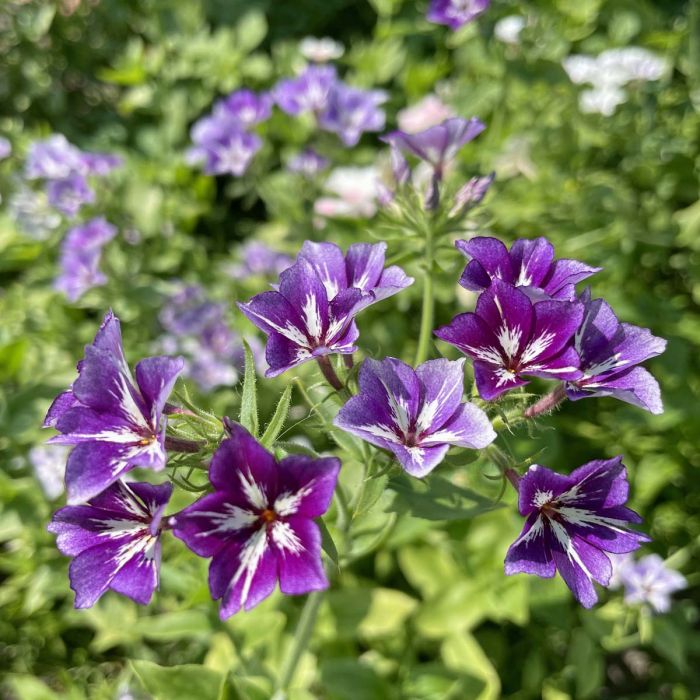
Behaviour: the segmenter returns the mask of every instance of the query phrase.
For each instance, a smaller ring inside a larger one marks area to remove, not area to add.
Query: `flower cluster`
[[[660,79],[669,72],[669,67],[665,59],[641,47],[627,47],[603,51],[597,56],[578,54],[567,57],[562,64],[571,81],[576,84],[588,84],[593,87],[580,92],[579,106],[583,113],[597,113],[610,117],[621,103],[626,102],[627,94],[623,88],[629,83],[655,81]]]
[[[648,330],[619,322],[604,300],[591,300],[588,290],[576,297],[575,285],[600,270],[574,260],[554,260],[554,248],[545,238],[517,240],[509,251],[498,239],[477,237],[467,241],[457,241],[456,247],[470,259],[459,282],[468,290],[480,291],[475,311],[461,314],[435,332],[437,337],[455,346],[473,360],[476,385],[481,397],[490,400],[527,383],[524,377],[533,376],[563,381],[566,394],[573,400],[594,396],[613,396],[656,413],[662,412],[658,383],[638,364],[664,351],[665,341],[652,335]]]
[[[123,163],[120,157],[110,154],[83,152],[71,143],[61,134],[55,134],[46,139],[32,144],[27,155],[25,166],[25,176],[27,180],[40,180],[44,182],[48,200],[51,206],[69,218],[75,218],[83,205],[94,202],[95,193],[87,179],[91,176],[104,176]]]

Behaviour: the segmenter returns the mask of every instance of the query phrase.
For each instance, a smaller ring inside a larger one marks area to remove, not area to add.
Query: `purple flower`
[[[176,336],[195,335],[202,333],[208,325],[220,321],[223,315],[222,306],[209,300],[201,286],[197,285],[189,285],[183,287],[167,299],[163,306],[159,315],[160,322],[167,332]]]
[[[61,273],[54,283],[56,289],[63,292],[70,301],[74,302],[87,291],[93,287],[105,284],[107,279],[99,268],[103,246],[116,236],[117,229],[100,216],[80,226],[76,226],[68,232],[61,245]]]
[[[445,25],[455,30],[472,21],[487,10],[490,4],[490,0],[432,0],[430,7],[426,16],[427,20],[434,23]]]
[[[195,152],[204,159],[204,172],[213,175],[231,174],[238,177],[244,174],[257,151],[262,147],[262,141],[257,135],[240,130],[233,130],[224,136],[207,141],[198,149],[193,149],[191,153]]]
[[[445,359],[427,361],[415,369],[395,358],[386,358],[381,361],[366,359],[363,363],[359,375],[359,394],[353,397],[341,408],[334,421],[335,425],[373,444],[393,452],[404,469],[413,476],[423,477],[438,465],[452,445],[477,449],[484,448],[495,439],[496,435],[486,414],[471,403],[461,403],[463,391],[463,360],[453,362]]]
[[[80,172],[84,169],[83,155],[77,147],[73,145],[61,134],[55,134],[42,141],[38,141],[31,144],[27,156],[25,166],[25,176],[29,179],[36,179],[40,178],[52,180],[66,178],[75,172]]]
[[[527,383],[521,376],[526,375],[566,380],[581,378],[579,357],[571,345],[571,341],[582,320],[583,306],[576,302],[545,300],[533,304],[530,298],[516,287],[494,278],[489,288],[480,295],[474,312],[457,315],[450,323],[434,332],[439,337],[473,358],[475,379],[480,396],[487,400],[494,399],[504,392]]]
[[[123,160],[120,156],[106,153],[98,153],[82,152],[82,162],[87,174],[101,176],[107,175],[113,170],[119,167],[123,164]]]
[[[47,188],[47,195],[49,204],[67,216],[73,218],[79,211],[82,205],[94,202],[95,196],[94,192],[83,175],[78,173],[74,173],[65,178],[49,181]]]
[[[441,125],[431,127],[423,131],[413,134],[397,131],[392,132],[384,136],[381,140],[400,149],[404,152],[412,154],[431,165],[437,180],[441,179],[446,165],[453,160],[460,149],[468,142],[472,140],[485,129],[485,125],[475,117],[468,120],[461,118],[446,119]]]
[[[233,92],[215,105],[213,112],[214,118],[242,128],[247,129],[269,118],[273,102],[272,96],[267,93],[258,94],[248,89],[241,89]]]
[[[450,216],[453,217],[459,214],[481,202],[487,193],[495,177],[495,172],[487,176],[471,178],[455,195],[453,207],[450,212]],[[456,243],[461,243],[461,240]]]
[[[624,601],[629,604],[649,604],[656,612],[663,613],[670,611],[672,594],[687,587],[687,581],[680,573],[667,567],[661,557],[656,554],[646,555],[636,562],[630,557],[625,559],[619,566],[617,577],[625,589]]]
[[[69,505],[76,505],[91,499],[117,481],[124,474],[137,466],[162,470],[166,465],[164,405],[183,367],[183,358],[156,357],[144,358],[135,367],[135,383],[123,354],[119,320],[109,311],[92,344],[86,346],[84,359],[78,364],[79,375],[70,389],[57,397],[47,413],[43,427],[55,427],[61,434],[50,439],[49,443],[75,445],[69,457],[66,470],[66,481]]]
[[[169,483],[158,485],[143,483],[116,481],[103,492],[95,496],[85,505],[64,507],[55,513],[47,529],[57,535],[57,546],[64,555],[74,557],[69,569],[70,584],[76,595],[75,608],[90,608],[109,588],[143,605],[148,604],[159,580],[161,518],[173,490]]]
[[[279,107],[288,114],[297,115],[307,112],[311,112],[318,115],[326,109],[331,91],[337,80],[335,68],[328,65],[310,65],[298,77],[281,80],[273,90],[274,98]]]
[[[29,450],[28,457],[36,477],[46,497],[51,500],[58,498],[64,492],[64,483],[65,467],[69,449],[60,445],[38,445]]]
[[[602,269],[589,266],[578,261],[565,259],[554,260],[554,249],[551,243],[543,237],[531,240],[519,239],[514,242],[509,251],[500,240],[490,237],[476,237],[469,240],[458,240],[455,245],[466,257],[471,258],[460,279],[460,285],[471,291],[480,291],[489,287],[492,279],[496,278],[520,288],[535,301],[548,298],[567,300],[575,300],[575,284],[589,277]]]
[[[352,244],[345,257],[339,247],[330,243],[314,243],[306,241],[295,264],[280,274],[279,290],[263,292],[239,307],[249,320],[268,335],[266,355],[269,366],[265,376],[274,377],[291,368],[315,358],[330,354],[352,354],[356,349],[354,344],[360,334],[353,319],[359,311],[373,303],[393,295],[414,282],[398,267],[394,266],[384,269],[386,244]]]
[[[12,152],[12,144],[7,138],[0,136],[0,160],[4,160],[10,156]]]
[[[293,260],[287,255],[271,248],[262,242],[251,240],[241,247],[241,263],[232,265],[228,269],[230,275],[235,278],[243,279],[260,275],[278,275],[293,264]]]
[[[384,91],[376,90],[363,90],[337,82],[329,94],[327,107],[319,117],[319,127],[337,134],[346,146],[355,146],[359,141],[363,132],[380,131],[385,127],[385,111],[379,107],[387,100],[387,95]]]
[[[591,300],[590,291],[586,289],[579,298],[585,308],[583,321],[574,338],[574,346],[581,359],[582,377],[566,384],[568,399],[575,400],[590,397],[611,396],[649,411],[655,415],[663,412],[659,384],[646,369],[636,366],[641,363],[664,352],[666,341],[651,334],[648,329],[624,323],[620,323],[609,305],[602,299]]]
[[[282,593],[292,595],[325,589],[328,585],[321,558],[321,534],[313,519],[322,516],[329,507],[341,462],[334,458],[313,459],[305,456],[289,456],[278,462],[243,427],[229,422],[230,437],[222,442],[211,461],[209,476],[214,492],[203,497],[174,517],[174,534],[198,555],[212,558],[209,573],[210,593],[215,600],[222,599],[220,618],[226,619],[241,609],[250,610],[271,594],[278,579]]]
[[[287,165],[288,171],[298,173],[306,177],[312,177],[318,174],[324,170],[329,166],[330,161],[319,154],[312,148],[307,148],[290,159]]]
[[[533,465],[519,482],[519,511],[527,520],[519,537],[509,548],[505,561],[505,574],[528,573],[551,579],[558,570],[577,600],[588,609],[598,600],[592,581],[607,586],[613,569],[606,553],[620,554],[638,549],[641,543],[650,539],[644,535],[627,529],[628,523],[641,523],[641,518],[633,511],[625,507],[629,489],[626,471],[620,456],[612,459],[592,461],[577,469],[568,476],[558,474],[542,466]]]

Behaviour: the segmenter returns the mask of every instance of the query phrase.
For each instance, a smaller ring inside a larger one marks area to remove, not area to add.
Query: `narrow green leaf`
[[[245,354],[245,363],[241,405],[239,422],[245,428],[257,439],[258,433],[258,421],[257,402],[255,365],[251,349],[246,341],[243,341]]]
[[[320,456],[318,452],[307,446],[293,441],[277,441],[275,446],[283,450],[288,453],[295,454],[303,454],[315,458],[319,458]]]
[[[338,568],[339,565],[339,557],[336,545],[325,523],[322,519],[317,519],[317,523],[320,529],[322,537],[322,549],[329,557]]]
[[[292,385],[290,384],[285,389],[278,403],[272,418],[267,426],[261,439],[261,443],[268,448],[272,446],[279,435],[283,427],[287,417],[291,401],[292,393]]]

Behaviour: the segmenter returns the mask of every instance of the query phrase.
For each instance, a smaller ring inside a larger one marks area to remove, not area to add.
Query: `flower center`
[[[275,521],[277,517],[277,515],[274,510],[266,509],[261,512],[260,518],[265,524],[269,524]]]

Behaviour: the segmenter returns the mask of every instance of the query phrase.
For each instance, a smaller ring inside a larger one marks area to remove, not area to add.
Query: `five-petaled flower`
[[[212,557],[209,573],[210,592],[215,600],[222,599],[220,615],[223,620],[241,609],[249,610],[271,594],[278,579],[283,594],[301,594],[326,588],[328,584],[321,557],[321,534],[313,519],[324,514],[329,507],[341,462],[334,458],[315,459],[304,456],[289,456],[278,462],[241,426],[227,422],[230,437],[223,441],[211,461],[209,476],[214,492],[203,497],[174,517],[173,530],[198,556]]]
[[[339,247],[330,243],[314,243],[306,241],[295,264],[281,273],[278,290],[264,292],[255,296],[247,303],[238,305],[241,310],[254,324],[268,335],[266,356],[269,366],[266,376],[273,377],[301,363],[330,354],[352,354],[356,349],[354,344],[360,334],[353,319],[360,310],[373,303],[397,293],[414,282],[398,266],[384,267],[386,244],[352,244],[345,257]]]
[[[86,346],[84,359],[78,364],[79,376],[69,390],[59,395],[50,407],[44,423],[44,427],[55,427],[61,434],[51,438],[48,442],[75,446],[69,456],[66,471],[66,482],[69,504],[75,505],[91,499],[114,483],[124,474],[135,467],[147,467],[161,471],[166,465],[164,405],[184,364],[183,359],[161,356],[142,359],[135,367],[136,383],[124,358],[119,320],[108,311],[92,345]]]
[[[478,449],[484,448],[495,439],[496,435],[486,414],[472,403],[461,403],[463,391],[463,360],[453,361],[442,359],[427,361],[415,369],[395,358],[386,358],[380,362],[370,359],[364,361],[359,374],[359,394],[351,399],[341,408],[334,421],[335,425],[373,444],[392,451],[408,474],[418,477],[425,476],[441,462],[451,445]]]
[[[505,574],[527,573],[550,578],[558,571],[577,599],[584,607],[589,608],[598,600],[592,581],[608,586],[612,571],[611,561],[606,553],[618,554],[633,551],[649,539],[646,535],[628,529],[628,523],[640,523],[642,518],[625,506],[629,489],[626,471],[620,456],[609,460],[591,461],[565,476],[538,465],[533,465],[519,482],[519,512],[528,519],[519,537],[509,548],[505,561]]]
[[[490,237],[476,237],[469,240],[458,240],[455,245],[464,255],[470,259],[459,281],[460,285],[471,291],[482,291],[490,286],[492,279],[499,279],[518,287],[535,301],[549,298],[567,300],[575,300],[575,284],[589,277],[602,269],[589,266],[576,260],[562,259],[554,260],[554,247],[544,236],[532,240],[519,239],[514,242],[509,251],[500,240]]]
[[[533,303],[525,293],[495,277],[488,288],[479,297],[475,311],[458,315],[447,325],[434,331],[438,337],[455,346],[474,360],[474,371],[477,388],[481,397],[490,400],[509,390],[527,383],[521,376],[527,375],[566,380],[576,380],[582,376],[579,357],[570,343],[582,320],[583,306],[576,302],[548,300]]]
[[[148,604],[158,583],[160,560],[160,534],[162,514],[170,498],[172,490],[171,484],[154,485],[143,483],[117,481],[84,505],[64,507],[55,513],[47,529],[57,535],[57,546],[64,555],[74,557],[69,568],[71,587],[76,593],[75,608],[90,608],[108,588],[127,596],[142,605]]]
[[[683,575],[666,565],[661,557],[657,554],[648,555],[635,561],[632,554],[620,556],[613,560],[613,574],[618,588],[621,583],[625,591],[624,599],[626,604],[646,604],[659,613],[665,613],[669,611],[672,603],[671,594],[687,587],[687,582]]]
[[[579,297],[585,308],[583,321],[574,338],[574,346],[581,359],[582,378],[567,383],[566,392],[569,399],[576,400],[589,397],[612,396],[656,414],[662,413],[663,409],[658,382],[647,370],[637,365],[664,352],[667,341],[651,334],[648,329],[625,323],[620,323],[609,305],[602,299],[592,300],[588,289]]]

